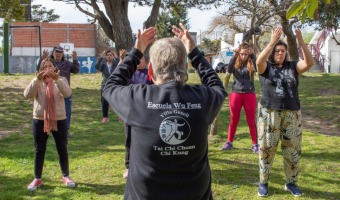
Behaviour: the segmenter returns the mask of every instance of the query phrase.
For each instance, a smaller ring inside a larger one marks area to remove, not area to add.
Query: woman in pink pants
[[[228,150],[232,149],[233,145],[233,141],[235,136],[237,127],[240,117],[242,107],[244,108],[249,129],[252,141],[252,151],[258,154],[257,133],[255,120],[256,112],[256,97],[254,83],[254,76],[256,71],[255,58],[254,54],[251,53],[251,48],[249,44],[245,42],[242,42],[236,51],[234,56],[227,67],[226,75],[224,79],[224,86],[227,91],[228,83],[232,73],[234,77],[234,80],[229,98],[230,116],[230,122],[228,130],[228,137],[227,141],[222,148],[222,150]]]

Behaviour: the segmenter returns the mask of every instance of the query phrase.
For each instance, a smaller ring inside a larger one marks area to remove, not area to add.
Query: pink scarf
[[[44,81],[47,86],[45,96],[44,116],[44,133],[45,131],[48,135],[51,131],[57,131],[57,125],[56,110],[56,106],[54,97],[53,93],[54,83],[52,79],[53,78],[48,77],[43,79],[45,80]]]

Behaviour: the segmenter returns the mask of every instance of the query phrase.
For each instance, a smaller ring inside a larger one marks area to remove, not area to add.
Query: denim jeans
[[[72,104],[72,96],[71,96],[67,98],[64,98],[65,106],[66,115],[67,121],[67,131],[69,131],[71,118]]]

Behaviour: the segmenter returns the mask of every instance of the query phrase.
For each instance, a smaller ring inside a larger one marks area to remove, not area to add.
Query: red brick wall
[[[96,26],[93,24],[78,24],[56,23],[50,23],[28,22],[16,22],[10,26],[38,26],[40,23],[41,29],[41,39],[42,47],[52,47],[66,42],[73,43],[75,48],[96,48]],[[12,28],[12,47],[35,47],[39,46],[38,28]]]

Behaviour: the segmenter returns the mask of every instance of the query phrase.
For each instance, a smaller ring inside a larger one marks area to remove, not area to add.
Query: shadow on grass
[[[76,183],[78,184],[77,189],[79,191],[81,191],[85,193],[88,192],[95,193],[99,195],[104,195],[113,193],[119,195],[124,195],[125,188],[125,184],[115,185],[109,185],[84,183]],[[84,186],[86,187],[83,187]]]

